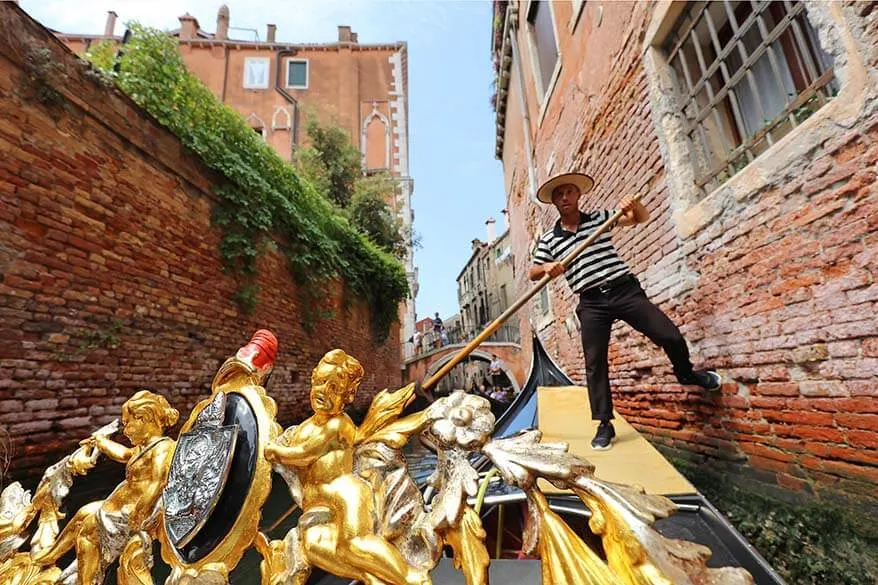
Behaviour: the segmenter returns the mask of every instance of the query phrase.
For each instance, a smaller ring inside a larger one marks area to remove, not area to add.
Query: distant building
[[[364,173],[386,171],[399,180],[399,196],[388,202],[399,217],[405,229],[410,230],[414,220],[411,202],[413,182],[409,174],[408,121],[408,56],[406,42],[362,44],[349,26],[339,26],[337,43],[289,43],[276,41],[277,27],[267,24],[264,40],[260,40],[258,31],[250,29],[251,40],[232,39],[229,30],[247,30],[231,28],[229,7],[223,6],[218,10],[215,33],[204,31],[195,17],[187,13],[179,17],[180,27],[168,33],[178,39],[180,53],[189,69],[223,102],[236,109],[259,134],[286,160],[291,160],[295,149],[306,140],[304,112],[313,113],[324,123],[333,122],[348,132],[352,141],[363,153]],[[55,33],[74,52],[83,53],[99,42],[109,40],[121,43],[123,37],[115,35],[117,14],[110,10],[103,35]],[[400,308],[402,344],[413,334],[418,280],[410,245],[404,261],[413,297]]]
[[[421,333],[425,334],[433,330],[433,318],[429,317],[425,317],[425,318],[418,320],[415,325],[415,329]]]
[[[462,324],[462,319],[460,313],[456,313],[449,318],[444,319],[444,327],[449,344],[460,343],[469,341],[464,335]]]
[[[504,231],[499,237],[495,237],[495,221],[492,217],[486,221],[487,233],[487,241],[473,239],[471,256],[457,277],[462,337],[467,340],[472,339],[491,322],[502,314],[514,300],[516,296],[512,256],[509,237],[508,222]],[[503,325],[489,340],[519,342],[520,337],[517,319]]]

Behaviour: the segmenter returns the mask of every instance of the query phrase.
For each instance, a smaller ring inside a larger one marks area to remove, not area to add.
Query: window
[[[532,59],[535,69],[535,77],[537,81],[541,100],[550,88],[558,60],[559,55],[550,3],[543,0],[532,0],[529,6],[527,20],[529,25],[532,49]]]
[[[286,87],[290,88],[307,89],[309,77],[308,60],[297,60],[291,59],[287,61],[287,70]]]
[[[664,47],[683,94],[682,112],[689,125],[688,134],[695,147],[696,185],[705,193],[710,192],[739,171],[830,100],[838,91],[831,57],[822,51],[805,13],[803,1],[767,2],[726,1],[694,4],[682,13]]]
[[[545,316],[549,314],[549,303],[548,290],[545,286],[540,290],[538,307],[539,311],[539,316]]]
[[[571,19],[569,25],[569,30],[572,31],[575,29],[579,20],[584,7],[586,3],[586,0],[572,0],[571,4],[572,6],[572,14]],[[602,7],[598,5],[598,10],[602,10]]]
[[[267,89],[269,86],[269,72],[270,58],[245,58],[244,77],[244,88],[255,89]]]

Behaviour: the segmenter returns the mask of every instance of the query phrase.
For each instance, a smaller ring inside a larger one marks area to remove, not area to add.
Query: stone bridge
[[[483,360],[489,364],[492,359],[492,354],[496,354],[503,363],[505,372],[517,392],[525,382],[527,373],[520,344],[508,342],[484,342],[469,355],[469,359]],[[409,358],[403,362],[403,375],[404,383],[417,380],[424,382],[455,356],[466,344],[461,342],[430,350]]]

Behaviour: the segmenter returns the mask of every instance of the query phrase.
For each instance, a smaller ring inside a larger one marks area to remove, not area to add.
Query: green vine
[[[357,296],[367,301],[371,309],[373,332],[379,343],[386,339],[391,323],[396,320],[397,306],[409,293],[404,268],[392,255],[381,249],[350,223],[321,191],[284,160],[254,132],[239,113],[223,104],[200,80],[186,70],[175,40],[166,33],[132,23],[130,39],[113,59],[106,59],[106,49],[96,50],[94,65],[113,78],[119,87],[198,155],[206,165],[229,178],[229,184],[215,188],[220,201],[213,211],[213,223],[224,232],[219,251],[226,271],[238,277],[239,289],[236,298],[243,311],[255,307],[258,291],[256,283],[257,260],[268,246],[276,246],[285,257],[294,278],[307,301],[306,307],[320,314],[327,282],[342,279]]]
[[[84,329],[79,331],[78,334],[81,339],[76,353],[80,354],[90,350],[101,348],[114,349],[120,345],[121,341],[120,335],[124,324],[122,320],[114,317],[109,324],[103,327],[96,329]]]

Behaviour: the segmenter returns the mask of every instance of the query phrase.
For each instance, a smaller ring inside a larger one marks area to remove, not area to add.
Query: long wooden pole
[[[447,363],[422,385],[423,390],[429,390],[434,386],[458,364],[463,360],[496,331],[514,314],[554,278],[549,275],[544,275],[537,283],[491,323],[476,337],[463,348]],[[590,245],[601,235],[612,227],[625,212],[620,209],[600,226],[585,240],[573,249],[560,263],[566,268]],[[634,201],[638,201],[642,195],[633,197]]]

